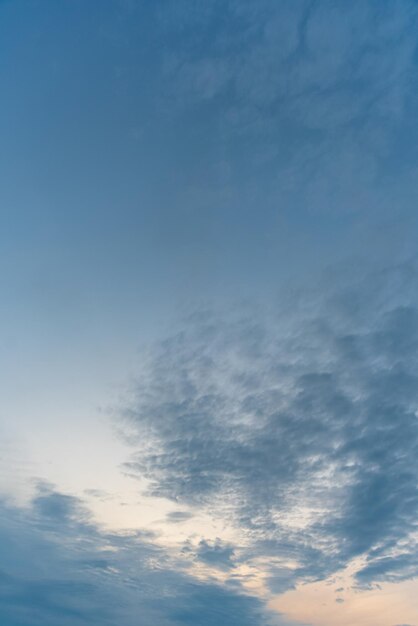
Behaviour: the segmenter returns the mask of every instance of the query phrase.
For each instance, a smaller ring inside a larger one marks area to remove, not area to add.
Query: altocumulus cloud
[[[127,536],[103,533],[89,521],[88,513],[79,499],[56,492],[49,486],[40,485],[38,493],[28,508],[18,508],[5,502],[0,503],[0,548],[1,552],[0,585],[0,623],[5,626],[74,626],[107,624],[172,626],[184,624],[198,624],[210,626],[215,624],[252,625],[266,626],[277,622],[270,621],[260,601],[227,586],[199,582],[190,577],[159,548],[152,544],[152,536],[139,534]]]
[[[299,582],[322,579],[361,556],[362,565],[356,573],[357,585],[366,586],[384,580],[401,580],[418,575],[416,532],[418,511],[418,379],[418,313],[415,290],[417,276],[414,266],[405,265],[356,280],[344,279],[345,287],[319,287],[282,303],[270,316],[234,314],[223,316],[206,313],[192,315],[180,331],[154,348],[123,417],[132,429],[131,440],[138,449],[126,466],[130,473],[150,479],[150,493],[203,510],[232,524],[245,538],[245,548],[234,557],[250,563],[262,558],[274,591],[281,591]],[[234,548],[201,545],[201,558],[228,564]]]

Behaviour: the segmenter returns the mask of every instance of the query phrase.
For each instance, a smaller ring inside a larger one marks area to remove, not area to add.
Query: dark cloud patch
[[[211,543],[204,540],[201,540],[198,546],[197,554],[197,558],[204,563],[221,569],[229,569],[233,566],[234,548],[230,545],[224,543],[218,539],[214,542]]]
[[[193,514],[189,512],[185,511],[172,511],[167,514],[166,518],[168,522],[173,523],[180,523],[189,520],[193,518]]]
[[[381,550],[372,551],[367,563],[360,572],[357,573],[357,579],[361,585],[363,583],[367,584],[376,581],[387,581],[396,582],[417,577],[418,573],[418,546],[416,541],[409,541],[406,546],[402,546],[399,550],[395,550],[396,544],[389,546],[388,553],[386,556],[385,551]]]
[[[136,433],[131,442],[142,441],[142,445],[127,466],[131,473],[146,476],[151,482],[151,494],[202,507],[240,527],[249,539],[247,558],[263,556],[296,562],[292,568],[272,567],[272,580],[282,588],[292,586],[298,581],[317,580],[346,565],[354,556],[366,556],[366,565],[358,575],[359,584],[416,575],[414,532],[418,510],[418,373],[417,362],[418,310],[413,288],[417,277],[413,267],[406,266],[378,273],[363,280],[345,281],[345,289],[335,286],[294,298],[267,319],[241,315],[220,316],[194,315],[179,333],[158,345],[138,385],[136,399],[125,412],[125,418]]]
[[[233,595],[227,592],[223,588],[214,586],[207,587],[203,586],[191,586],[187,594],[187,599],[178,606],[178,600],[169,614],[173,624],[195,626],[197,617],[201,626],[219,626],[219,624],[227,624],[233,626],[240,626],[244,624],[258,624],[263,618],[262,605],[253,599],[240,597],[239,595]]]
[[[78,517],[79,512],[80,514],[79,502],[76,498],[58,493],[52,492],[48,492],[39,494],[33,501],[33,509],[40,517],[55,523],[67,523],[73,519]]]

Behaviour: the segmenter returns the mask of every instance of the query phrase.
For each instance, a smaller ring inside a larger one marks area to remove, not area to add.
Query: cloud
[[[189,512],[185,511],[172,511],[167,514],[166,518],[168,522],[175,523],[180,523],[188,520],[192,518],[193,514]]]
[[[250,563],[265,557],[269,562],[271,588],[283,590],[300,582],[324,578],[361,555],[365,564],[357,573],[358,584],[367,585],[376,581],[408,578],[418,574],[415,537],[418,508],[418,415],[417,378],[418,310],[413,285],[417,277],[413,267],[404,266],[351,281],[305,293],[283,304],[269,319],[241,314],[222,316],[203,314],[192,316],[178,333],[157,346],[137,385],[135,399],[123,414],[134,434],[131,441],[139,450],[127,464],[127,471],[150,480],[150,493],[201,509],[234,525],[246,538],[246,548],[239,558]]]
[[[168,107],[167,115],[182,120],[185,113],[195,115],[209,127],[212,159],[199,183],[199,192],[214,193],[212,205],[238,197],[243,205],[262,206],[282,211],[309,210],[318,213],[378,212],[411,209],[411,186],[415,177],[415,163],[408,161],[406,145],[410,145],[402,129],[415,134],[409,123],[410,111],[414,110],[417,7],[415,2],[363,1],[344,2],[303,0],[299,2],[262,0],[258,3],[229,0],[225,2],[198,3],[192,12],[187,3],[158,4],[159,36],[165,43],[163,50],[161,107]],[[399,164],[399,150],[402,154],[402,173]]]
[[[168,611],[173,624],[185,625],[190,624],[195,626],[197,618],[202,626],[217,626],[221,624],[230,624],[234,626],[245,624],[259,623],[264,618],[260,610],[261,606],[250,599],[237,596],[229,593],[220,587],[190,586],[188,600],[179,605],[178,599],[173,599],[173,608]]]
[[[198,546],[197,555],[198,560],[206,564],[222,569],[229,569],[233,567],[234,548],[230,545],[226,545],[219,539],[214,542],[210,543],[204,540],[201,540]]]
[[[91,522],[82,502],[75,498],[57,492],[43,484],[31,504],[25,509],[15,507],[5,502],[0,502],[0,547],[2,558],[0,573],[0,623],[5,626],[73,626],[119,624],[126,626],[150,625],[169,626],[192,623],[204,626],[216,623],[265,626],[272,623],[261,601],[227,585],[199,582],[184,573],[184,568],[160,548],[142,538],[141,534],[121,535],[104,533]]]

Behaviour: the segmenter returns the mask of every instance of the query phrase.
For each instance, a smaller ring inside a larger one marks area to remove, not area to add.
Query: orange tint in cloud
[[[361,591],[343,585],[349,581],[336,580],[308,584],[288,592],[279,598],[272,601],[271,606],[296,621],[314,626],[418,626],[418,580],[395,584],[383,584],[380,589]]]

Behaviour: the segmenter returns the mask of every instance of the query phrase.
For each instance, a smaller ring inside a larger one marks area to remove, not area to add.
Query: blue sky
[[[417,2],[411,0],[15,0],[0,0],[0,230],[1,336],[0,487],[1,511],[0,622],[6,626],[109,624],[169,626],[187,624],[354,626],[417,626],[418,529],[417,266]]]

